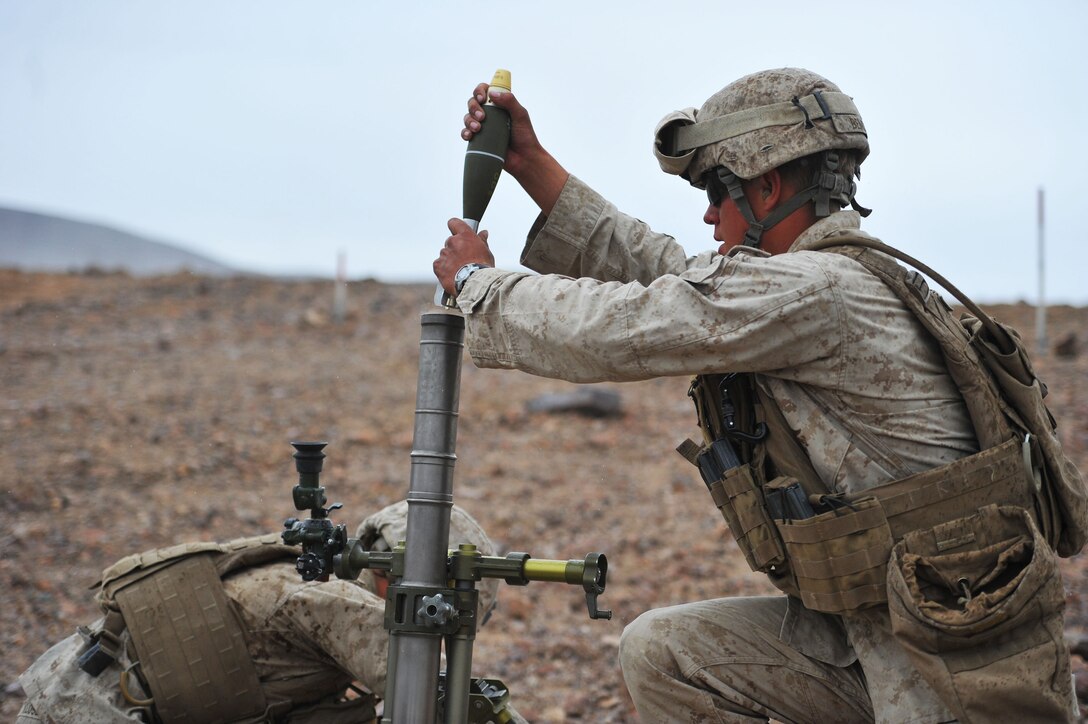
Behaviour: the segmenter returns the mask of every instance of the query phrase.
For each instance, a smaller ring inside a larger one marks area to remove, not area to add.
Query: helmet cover
[[[386,507],[366,518],[357,528],[356,537],[366,549],[381,548],[391,550],[401,541],[406,539],[408,509],[408,502],[403,500]],[[492,556],[496,554],[495,546],[478,522],[470,515],[457,505],[452,505],[450,516],[449,547],[454,548],[463,543],[474,544],[481,555]],[[478,582],[481,619],[493,607],[497,596],[498,579],[486,578]]]
[[[866,130],[855,105],[834,83],[810,71],[796,68],[781,68],[758,72],[739,79],[711,96],[698,110],[688,109],[672,113],[659,123],[655,135],[654,151],[663,170],[701,186],[704,172],[723,165],[742,179],[751,179],[798,158],[833,149],[857,149],[859,163],[868,155],[869,147]]]

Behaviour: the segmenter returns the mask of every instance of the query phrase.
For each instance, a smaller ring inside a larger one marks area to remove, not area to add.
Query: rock
[[[544,394],[529,401],[525,407],[529,413],[574,413],[590,417],[602,418],[622,416],[622,405],[620,393],[612,390],[588,387],[580,387],[568,392]]]
[[[1065,359],[1073,359],[1077,357],[1078,353],[1078,343],[1076,335],[1073,331],[1069,333],[1056,342],[1054,346],[1054,352],[1055,356]]]

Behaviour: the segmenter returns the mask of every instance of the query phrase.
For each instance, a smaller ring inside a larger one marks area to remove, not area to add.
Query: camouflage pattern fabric
[[[355,535],[364,547],[371,549],[380,536],[389,550],[406,538],[408,507],[408,501],[399,501],[366,518],[358,527]],[[496,548],[480,524],[460,506],[453,505],[451,509],[450,522],[449,546],[452,550],[462,543],[474,543],[482,556],[496,556]],[[485,620],[487,612],[491,611],[496,602],[499,583],[498,579],[490,578],[478,582],[480,620]]]
[[[856,105],[834,83],[810,71],[797,68],[781,68],[757,72],[739,79],[714,94],[698,109],[688,108],[665,115],[655,129],[654,154],[663,171],[698,184],[705,171],[723,165],[742,179],[751,179],[795,159],[831,149],[856,149],[859,163],[870,153],[867,132]],[[699,137],[673,147],[676,139],[668,140],[679,125],[687,131],[698,131]]]
[[[16,720],[16,724],[115,724],[150,721],[147,710],[127,703],[122,696],[119,685],[120,674],[131,662],[126,655],[108,667],[97,677],[92,677],[77,667],[76,662],[86,646],[81,636],[75,633],[52,647],[20,677],[20,682],[28,698]],[[135,697],[146,698],[147,694],[132,676],[130,693]]]
[[[280,710],[289,708],[282,703],[312,702],[342,690],[349,681],[359,682],[380,696],[385,690],[389,634],[384,627],[385,602],[375,594],[374,578],[365,571],[356,581],[303,582],[291,564],[280,561],[231,573],[223,581],[224,590],[237,611],[246,635],[246,646],[256,668],[266,699]],[[76,662],[86,645],[78,633],[59,643],[37,660],[19,679],[28,697],[18,724],[53,722],[72,724],[148,721],[147,712],[124,701],[119,686],[120,673],[132,662],[125,655],[95,678],[79,669]],[[358,536],[372,543],[379,534],[395,541],[403,538],[408,505],[402,501],[373,514],[359,526]],[[495,547],[477,522],[456,505],[451,511],[451,542],[475,542],[484,555],[494,555]],[[499,582],[491,580],[480,585],[482,605],[493,606]],[[129,690],[135,699],[148,698],[135,676],[128,676]],[[510,708],[515,722],[524,721]]]
[[[798,113],[797,122],[787,126],[776,126],[753,131],[717,144],[711,144],[697,150],[688,171],[690,178],[697,179],[708,169],[722,164],[742,178],[752,178],[795,159],[823,150],[853,148],[861,152],[860,160],[870,152],[866,131],[859,115],[836,115],[824,120],[813,120],[806,126],[803,114]],[[801,69],[785,68],[755,73],[736,80],[706,100],[694,116],[698,122],[740,111],[790,101],[794,98],[809,95],[812,91],[841,92],[838,86],[815,73]]]
[[[228,597],[235,603],[247,634],[247,643],[268,701],[310,701],[328,693],[328,684],[353,678],[379,693],[384,690],[388,635],[384,628],[384,601],[354,582],[338,580],[320,584],[302,582],[292,566],[280,563],[243,571],[223,581]],[[51,649],[20,677],[30,707],[36,710],[42,722],[92,723],[118,721],[140,721],[121,696],[118,685],[122,664],[116,662],[95,678],[77,668],[77,660],[84,647],[81,637],[74,635]]]
[[[853,260],[804,250],[806,245],[840,232],[861,235],[859,214],[842,210],[813,224],[792,244],[791,253],[773,256],[743,247],[724,256],[710,250],[689,258],[676,240],[623,213],[572,175],[549,216],[537,218],[522,254],[522,263],[543,276],[487,268],[471,276],[456,300],[467,321],[467,345],[477,366],[514,369],[575,382],[620,381],[724,372],[752,372],[761,388],[775,400],[829,490],[855,493],[951,462],[977,451],[977,442],[963,400],[946,369],[939,349],[892,291]],[[825,664],[829,637],[837,635],[863,671],[875,721],[945,721],[953,718],[893,637],[886,606],[841,617],[843,633],[827,619],[771,598],[745,607],[767,606],[782,617],[779,628],[790,650]],[[637,708],[649,707],[647,720],[659,720],[648,697],[671,701],[672,720],[719,721],[706,712],[722,708],[704,699],[732,695],[718,691],[691,698],[691,688],[708,692],[694,665],[679,669],[669,692],[660,681],[643,681],[635,659],[660,660],[705,644],[709,632],[698,624],[704,603],[669,610],[671,626],[655,611],[652,636],[636,629],[628,638],[625,672]],[[748,654],[791,671],[790,658],[748,649]],[[732,604],[722,604],[721,621],[733,616]],[[807,720],[827,717],[820,704]]]

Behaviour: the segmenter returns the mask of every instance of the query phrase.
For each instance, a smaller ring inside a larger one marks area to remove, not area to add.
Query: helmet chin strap
[[[765,231],[772,228],[795,211],[811,201],[815,202],[816,217],[821,218],[831,215],[831,200],[836,201],[840,208],[848,203],[865,218],[872,210],[860,206],[855,200],[856,184],[838,172],[838,154],[830,150],[824,154],[821,168],[816,172],[813,184],[802,190],[779,205],[762,220],[757,220],[744,193],[741,179],[724,166],[716,167],[716,173],[719,181],[726,189],[741,215],[749,225],[743,241],[744,245],[756,248],[760,247],[762,235]]]

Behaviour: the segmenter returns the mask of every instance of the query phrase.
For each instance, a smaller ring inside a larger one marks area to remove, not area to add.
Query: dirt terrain
[[[364,515],[406,495],[417,375],[419,315],[430,310],[431,286],[352,282],[345,320],[331,320],[332,283],[181,275],[139,279],[121,275],[45,275],[0,271],[0,444],[3,454],[0,541],[0,720],[11,721],[23,700],[15,678],[47,647],[97,616],[89,589],[101,569],[125,554],[187,540],[225,539],[281,529],[283,519],[294,514],[290,490],[296,482],[290,440],[329,440],[323,482],[331,500],[345,503],[337,518],[354,526]],[[503,588],[497,612],[476,641],[475,671],[505,680],[519,709],[533,721],[636,722],[615,661],[622,626],[648,608],[708,597],[773,592],[771,587],[748,569],[693,469],[672,450],[696,431],[685,378],[606,386],[622,395],[623,415],[613,419],[526,412],[527,402],[545,393],[571,391],[573,386],[519,373],[477,370],[466,357],[462,378],[455,500],[477,517],[505,551],[527,551],[537,558],[582,559],[588,552],[605,552],[609,561],[609,587],[598,603],[615,611],[612,621],[589,621],[581,588],[551,583]],[[1050,354],[1035,360],[1066,444],[1083,470],[1088,468],[1088,358]],[[1084,558],[1063,561],[1068,598],[1067,632],[1074,641],[1088,634]],[[1049,317],[1052,340],[1088,333],[1088,309],[1052,308]],[[1024,304],[989,308],[1033,340],[1033,310]]]

